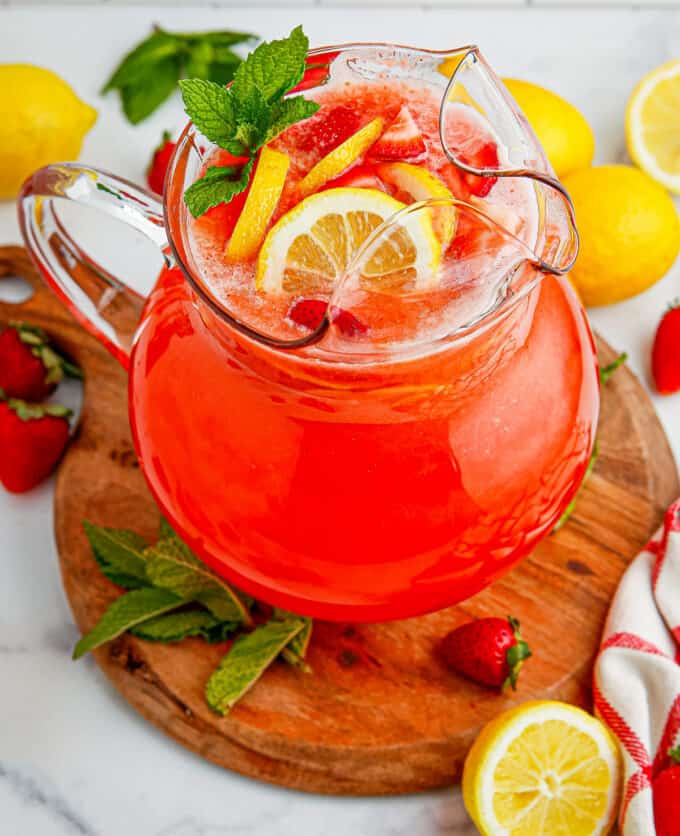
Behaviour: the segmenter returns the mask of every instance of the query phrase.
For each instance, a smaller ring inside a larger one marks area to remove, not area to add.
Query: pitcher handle
[[[143,233],[159,248],[167,264],[172,263],[164,224],[162,203],[155,196],[136,185],[106,172],[74,163],[59,163],[46,166],[37,171],[25,182],[18,200],[19,225],[28,251],[45,280],[81,324],[102,343],[127,370],[134,338],[147,293],[114,276],[87,254],[75,241],[57,211],[59,201],[68,200],[103,212]]]

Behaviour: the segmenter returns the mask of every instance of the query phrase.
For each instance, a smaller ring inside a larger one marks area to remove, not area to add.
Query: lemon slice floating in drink
[[[571,836],[595,836],[608,833],[613,824],[618,806],[621,775],[620,755],[614,738],[600,721],[578,708],[561,702],[538,701],[525,703],[498,716],[484,728],[468,754],[463,775],[463,798],[467,809],[483,836],[554,836],[559,833]]]
[[[375,229],[396,213],[405,208],[405,204],[377,189],[336,188],[316,193],[304,199],[276,222],[267,235],[260,251],[256,269],[256,285],[258,290],[270,293],[306,294],[331,291],[361,246]],[[436,283],[441,252],[441,245],[434,231],[430,212],[404,214],[386,234],[384,242],[376,246],[361,270],[362,284],[377,288],[392,287],[409,282],[415,289],[422,290]]]
[[[423,166],[401,162],[378,165],[379,178],[399,192],[407,194],[413,201],[438,200],[453,200],[454,196],[447,186],[435,175]],[[454,206],[443,205],[432,209],[434,217],[434,227],[445,248],[453,237],[456,227],[457,214]]]
[[[374,119],[327,154],[308,172],[298,185],[298,191],[303,197],[317,191],[329,181],[338,176],[353,164],[373,145],[383,132],[384,120],[379,117]]]

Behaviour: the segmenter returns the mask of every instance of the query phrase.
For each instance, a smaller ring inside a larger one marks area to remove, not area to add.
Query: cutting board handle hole
[[[26,280],[19,276],[13,275],[4,276],[0,282],[0,301],[12,304],[20,305],[28,301],[34,294],[34,289]]]

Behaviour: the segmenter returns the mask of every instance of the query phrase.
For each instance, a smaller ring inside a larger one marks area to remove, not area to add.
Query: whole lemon
[[[661,278],[672,265],[680,250],[680,221],[672,200],[664,188],[638,169],[624,165],[603,165],[575,172],[564,179],[564,184],[574,203],[577,225],[581,239],[580,251],[571,275],[585,305],[594,306],[621,301],[642,292]]]
[[[557,176],[561,178],[574,171],[590,166],[594,156],[595,144],[593,132],[584,117],[574,106],[551,91],[531,83],[514,79],[502,79],[529,122],[544,150]]]
[[[0,64],[0,198],[11,198],[16,196],[24,180],[34,171],[47,163],[75,159],[79,154],[84,136],[96,120],[97,112],[79,99],[69,85],[53,72],[36,66],[21,64]]]

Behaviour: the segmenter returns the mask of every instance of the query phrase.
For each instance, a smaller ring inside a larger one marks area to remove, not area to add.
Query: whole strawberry
[[[11,492],[20,493],[30,490],[45,479],[51,472],[65,449],[69,436],[68,409],[60,405],[35,405],[13,398],[0,400],[0,482]]]
[[[42,401],[51,393],[64,376],[81,378],[82,374],[79,369],[55,351],[49,344],[45,332],[40,328],[17,322],[12,324],[0,333],[0,388],[6,396],[33,402]]]
[[[177,144],[171,141],[169,132],[165,131],[162,136],[161,144],[154,151],[151,162],[147,170],[147,182],[150,189],[157,194],[162,195],[164,187],[165,178],[168,166]]]
[[[529,647],[521,637],[517,620],[510,616],[506,619],[491,617],[482,619],[464,624],[454,630],[442,640],[441,653],[447,665],[455,671],[478,683],[497,688],[503,689],[509,684],[515,689],[522,664],[531,654]]]
[[[670,750],[668,754],[673,764],[658,774],[653,782],[653,799],[656,836],[680,836],[680,746]]]
[[[676,300],[669,308],[663,317],[657,329],[652,352],[652,368],[655,385],[660,394],[670,394],[680,391],[680,300]]]

